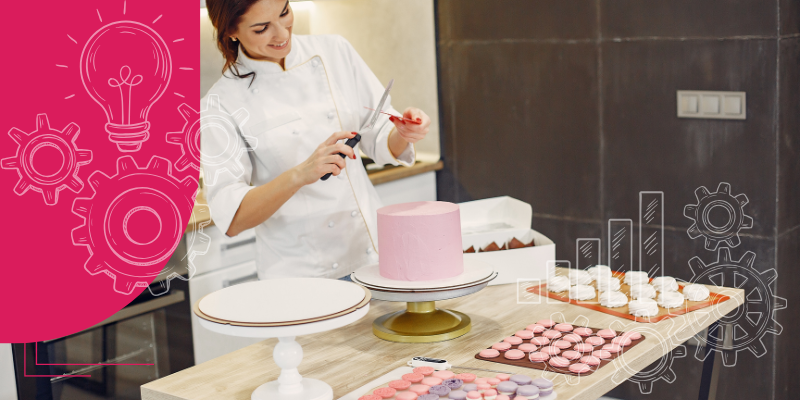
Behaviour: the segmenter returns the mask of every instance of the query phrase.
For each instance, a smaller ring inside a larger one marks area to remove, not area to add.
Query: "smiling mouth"
[[[279,50],[282,49],[286,48],[286,47],[288,44],[289,40],[287,38],[287,40],[279,44],[273,45],[274,44],[269,44],[269,46]]]

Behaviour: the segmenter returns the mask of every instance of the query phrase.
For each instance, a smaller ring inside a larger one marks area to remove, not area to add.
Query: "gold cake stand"
[[[351,275],[352,281],[363,286],[371,291],[373,299],[398,302],[406,302],[406,309],[384,315],[376,319],[373,323],[373,333],[378,337],[388,341],[406,343],[426,343],[450,340],[461,336],[471,331],[471,320],[469,316],[458,311],[440,309],[436,307],[435,301],[450,299],[465,296],[482,290],[492,280],[496,277],[497,273],[489,269],[487,275],[472,282],[463,283],[453,286],[447,286],[443,282],[439,288],[403,288],[400,282],[397,287],[379,286],[374,283],[365,281],[364,276],[360,276],[358,270]]]

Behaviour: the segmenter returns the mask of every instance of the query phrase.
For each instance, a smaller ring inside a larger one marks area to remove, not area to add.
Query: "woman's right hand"
[[[306,185],[314,183],[327,173],[331,173],[337,177],[345,167],[345,160],[338,154],[341,153],[350,158],[356,159],[354,149],[339,141],[345,139],[355,138],[356,132],[343,132],[336,132],[319,145],[307,160],[293,168],[295,173],[296,178],[301,185]]]

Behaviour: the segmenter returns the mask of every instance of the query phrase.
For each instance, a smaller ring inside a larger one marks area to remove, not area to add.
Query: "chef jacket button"
[[[337,269],[339,266],[339,264],[337,263],[333,263],[332,266],[333,269]]]
[[[341,181],[342,180],[346,179],[345,173],[343,172],[338,175],[338,177]]]
[[[315,68],[316,67],[319,65],[319,60],[315,58],[312,62],[312,64]]]
[[[373,250],[371,247],[369,248],[367,248],[366,251],[367,254],[372,254]]]
[[[260,91],[256,88],[255,88],[251,91],[255,94],[256,94]]]
[[[328,224],[329,229],[330,228],[333,228],[335,225],[336,224],[332,221],[331,220]]]
[[[295,129],[295,130],[292,131],[292,134],[297,135],[299,134],[299,131]]]
[[[351,213],[351,217],[356,217],[358,214],[358,212],[356,211],[352,211]]]
[[[329,112],[328,115],[328,119],[333,119],[335,117],[335,113],[333,112]]]

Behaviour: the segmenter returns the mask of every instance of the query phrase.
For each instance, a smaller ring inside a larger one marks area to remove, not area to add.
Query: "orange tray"
[[[667,309],[659,306],[659,312],[656,316],[650,317],[636,317],[630,314],[627,305],[621,307],[613,308],[605,307],[600,305],[597,297],[589,300],[579,301],[568,298],[568,291],[555,293],[548,291],[545,284],[530,287],[526,289],[529,292],[576,305],[615,316],[643,323],[655,323],[673,317],[704,308],[729,300],[729,296],[711,292],[709,298],[703,301],[685,301],[682,307]],[[630,286],[621,282],[620,292],[624,293],[630,298]],[[618,278],[624,276],[624,273],[615,271],[611,275]],[[679,292],[682,292],[684,284],[679,283]],[[595,281],[590,286],[596,287]]]

